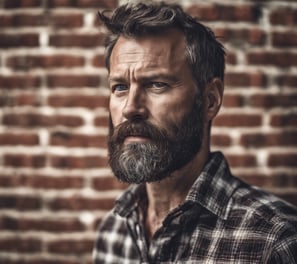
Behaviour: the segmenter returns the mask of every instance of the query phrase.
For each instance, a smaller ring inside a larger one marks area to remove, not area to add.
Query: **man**
[[[211,31],[183,12],[179,6],[167,4],[138,4],[121,5],[109,17],[105,12],[98,14],[110,33],[106,46],[106,64],[109,74],[110,94],[110,108],[109,161],[114,174],[119,180],[133,184],[117,201],[115,207],[101,222],[93,254],[95,263],[258,263],[297,263],[297,209],[273,196],[246,184],[231,175],[223,153],[210,153],[210,132],[211,124],[222,103],[224,71],[224,49]]]

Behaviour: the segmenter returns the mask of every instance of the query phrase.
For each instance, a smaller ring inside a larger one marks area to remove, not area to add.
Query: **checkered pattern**
[[[150,244],[146,242],[143,223],[143,210],[147,203],[145,185],[131,186],[117,202],[112,212],[109,213],[101,223],[93,254],[95,263],[115,264],[158,263],[221,263],[239,263],[243,264],[268,263],[297,263],[297,208],[290,205],[276,197],[256,188],[249,186],[231,175],[226,160],[220,152],[211,153],[209,161],[191,189],[184,204],[169,213],[162,226],[155,234]]]

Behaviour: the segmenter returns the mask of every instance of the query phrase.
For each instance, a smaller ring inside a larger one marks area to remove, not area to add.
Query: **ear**
[[[224,85],[222,81],[218,78],[214,78],[211,82],[206,85],[204,96],[205,94],[205,110],[206,118],[208,122],[212,120],[217,114],[222,104],[223,97]]]

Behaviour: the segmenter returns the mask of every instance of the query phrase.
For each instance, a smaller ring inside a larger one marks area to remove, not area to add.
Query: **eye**
[[[124,92],[128,90],[128,86],[124,84],[114,84],[113,86],[112,84],[112,89],[111,89],[113,93],[119,93]]]
[[[152,82],[148,84],[148,87],[159,92],[164,90],[168,88],[170,86],[166,83],[162,82]]]

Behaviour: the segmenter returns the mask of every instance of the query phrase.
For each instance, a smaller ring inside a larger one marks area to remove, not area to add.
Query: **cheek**
[[[112,123],[114,127],[118,125],[118,123],[119,125],[121,121],[122,111],[120,109],[120,108],[119,104],[117,104],[111,100],[110,99],[109,107],[111,122]]]

